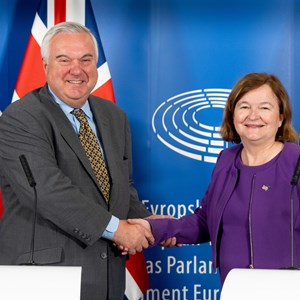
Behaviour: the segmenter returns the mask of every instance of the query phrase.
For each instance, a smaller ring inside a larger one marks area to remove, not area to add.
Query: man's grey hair
[[[96,57],[96,61],[98,61],[98,46],[96,38],[90,30],[82,24],[74,22],[62,22],[50,28],[43,38],[41,48],[41,55],[43,60],[47,63],[49,58],[49,45],[52,38],[57,34],[62,32],[67,33],[78,33],[85,32],[89,34],[92,39],[93,42],[95,47]]]

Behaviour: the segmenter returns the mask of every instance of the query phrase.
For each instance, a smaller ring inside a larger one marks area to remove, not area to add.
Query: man
[[[0,223],[0,264],[22,264],[30,262],[31,248],[32,224],[34,217],[34,189],[29,185],[20,161],[19,156],[23,154],[31,169],[36,184],[37,198],[37,211],[33,260],[36,264],[47,265],[55,265],[82,266],[81,300],[123,299],[125,284],[125,256],[120,253],[118,246],[122,245],[132,254],[141,251],[154,241],[152,234],[140,225],[131,225],[126,222],[127,218],[144,218],[150,215],[146,208],[139,200],[131,178],[131,145],[129,124],[125,113],[113,103],[90,95],[97,81],[97,65],[98,52],[96,40],[87,28],[76,23],[66,22],[52,27],[44,38],[41,49],[47,84],[42,88],[32,91],[23,98],[9,106],[0,118],[0,165],[1,185],[3,197],[4,213]],[[84,142],[82,118],[76,115],[78,111],[82,112],[97,142],[97,157],[104,157],[102,168],[106,180],[104,184],[85,146],[91,146],[91,141]]]

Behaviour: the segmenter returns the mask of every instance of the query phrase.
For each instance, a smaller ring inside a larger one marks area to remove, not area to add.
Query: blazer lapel
[[[74,130],[70,122],[64,113],[53,99],[49,93],[45,85],[41,90],[39,94],[41,102],[45,105],[52,116],[55,116],[54,121],[60,131],[61,135],[69,146],[71,147],[86,170],[90,175],[98,186],[101,192],[98,182],[92,169],[89,161],[81,144],[79,139]]]
[[[104,152],[108,170],[111,177],[112,183],[113,185],[113,181],[115,169],[114,151],[112,147],[112,143],[111,138],[109,122],[108,121],[105,110],[103,110],[103,106],[101,104],[101,100],[97,99],[94,99],[90,98],[89,100],[90,106],[92,110],[97,129],[98,129],[99,133],[99,139],[101,139],[101,145]]]

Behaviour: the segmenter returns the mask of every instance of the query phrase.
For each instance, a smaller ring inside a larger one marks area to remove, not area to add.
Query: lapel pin
[[[270,186],[264,184],[262,187],[262,190],[267,191],[271,190],[270,189]]]

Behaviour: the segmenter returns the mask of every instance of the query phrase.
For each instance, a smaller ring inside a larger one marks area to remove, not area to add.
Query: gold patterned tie
[[[71,113],[77,118],[80,123],[80,127],[79,136],[81,143],[91,164],[93,170],[100,185],[102,193],[108,203],[109,200],[110,190],[110,182],[108,173],[104,159],[97,139],[95,134],[89,125],[87,118],[84,112],[80,109],[78,110],[73,110]]]

